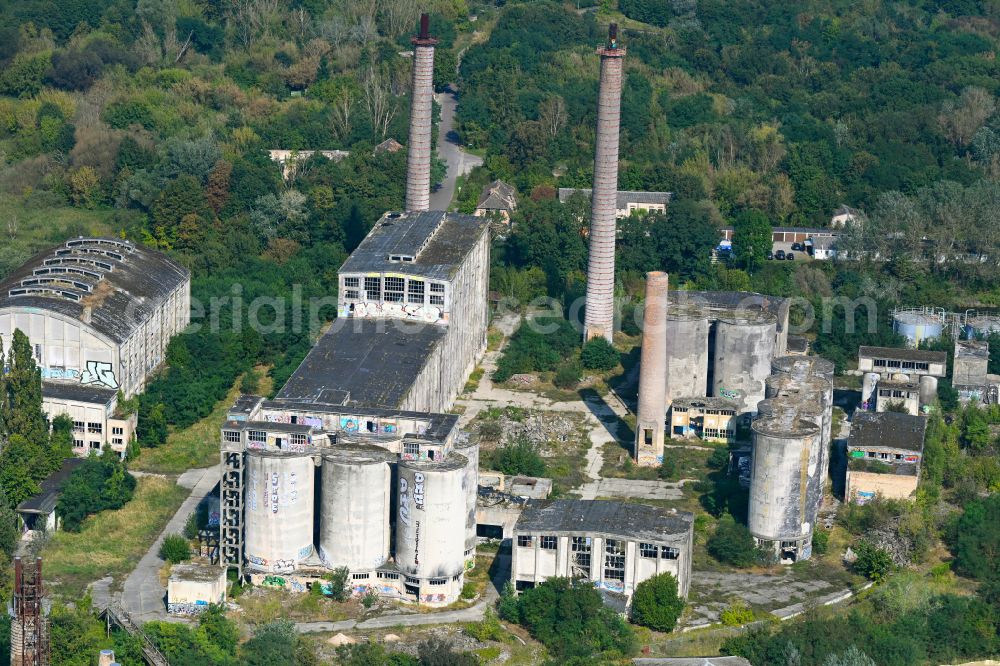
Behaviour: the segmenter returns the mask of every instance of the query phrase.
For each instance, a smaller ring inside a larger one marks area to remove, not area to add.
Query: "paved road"
[[[458,100],[453,92],[448,91],[434,96],[441,106],[441,115],[437,143],[438,156],[447,163],[447,173],[439,190],[431,192],[430,203],[431,210],[448,210],[454,197],[458,176],[463,175],[482,164],[482,159],[463,150],[457,141],[457,136],[454,132],[454,117]]]
[[[165,600],[166,590],[159,582],[159,571],[165,562],[159,556],[159,550],[163,540],[167,534],[182,533],[185,522],[198,505],[213,489],[219,480],[220,471],[218,466],[205,469],[193,469],[186,472],[178,479],[178,484],[192,489],[191,493],[168,523],[166,527],[139,562],[125,582],[121,603],[134,620],[142,623],[154,620],[174,619],[166,613]]]

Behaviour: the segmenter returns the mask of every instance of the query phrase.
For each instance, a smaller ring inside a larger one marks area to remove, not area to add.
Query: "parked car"
[[[769,260],[770,260],[774,259],[774,255],[772,251],[769,250],[766,255],[766,259]]]
[[[786,261],[787,260],[793,260],[796,258],[795,257],[794,253],[790,252],[788,252],[785,256]]]
[[[786,256],[785,252],[782,250],[777,250],[779,251],[775,252],[774,257],[777,260],[784,260]]]
[[[804,246],[800,243],[796,242],[791,244],[791,250],[796,251],[804,251]]]

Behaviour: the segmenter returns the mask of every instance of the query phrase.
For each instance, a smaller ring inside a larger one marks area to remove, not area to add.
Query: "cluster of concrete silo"
[[[772,313],[748,310],[720,313],[690,305],[670,305],[667,315],[667,350],[664,375],[667,407],[677,398],[704,397],[709,396],[739,399],[741,413],[755,413],[757,403],[765,397],[765,381],[771,372],[771,362],[775,355],[777,319]]]
[[[254,573],[288,575],[345,567],[350,571],[353,585],[373,588],[381,594],[432,604],[449,604],[459,596],[468,559],[475,549],[475,506],[478,483],[478,442],[465,440],[442,460],[406,460],[379,446],[343,445],[317,452],[295,453],[254,450],[247,452],[245,527],[246,570]],[[455,515],[462,515],[461,529],[456,529]]]
[[[779,561],[787,563],[810,558],[811,543],[828,475],[833,403],[832,364],[818,357],[779,357],[770,365],[774,373],[765,380],[765,399],[758,404],[757,417],[752,424],[752,451],[748,527],[760,545],[773,552]]]

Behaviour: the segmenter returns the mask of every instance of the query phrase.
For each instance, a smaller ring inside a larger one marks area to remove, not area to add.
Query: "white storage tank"
[[[444,579],[464,573],[466,533],[464,522],[460,520],[467,502],[466,490],[463,483],[468,461],[462,454],[452,453],[445,461],[400,461],[398,467],[395,550],[397,567],[407,576],[420,579]]]
[[[463,477],[463,486],[466,494],[465,547],[465,558],[467,567],[475,564],[477,538],[476,505],[478,496],[479,474],[479,440],[471,437],[457,442],[453,450],[467,459]]]
[[[922,341],[934,339],[941,337],[944,326],[944,320],[941,314],[931,309],[923,309],[897,312],[893,316],[893,330],[907,339],[907,344],[912,347],[917,347]]]
[[[391,475],[390,463],[397,457],[390,452],[375,446],[338,446],[323,455],[321,474],[321,499],[319,541],[319,555],[324,564],[331,568],[347,567],[353,572],[375,569],[388,561],[390,546]]]
[[[273,573],[288,573],[294,571],[301,562],[313,554],[315,464],[310,455],[281,452],[252,451],[247,455],[245,542],[247,569]]]

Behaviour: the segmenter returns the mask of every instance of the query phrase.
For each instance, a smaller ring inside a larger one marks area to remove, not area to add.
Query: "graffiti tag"
[[[119,384],[115,377],[111,363],[94,361],[87,361],[86,368],[80,379],[81,384],[100,384],[111,389],[119,389]]]

